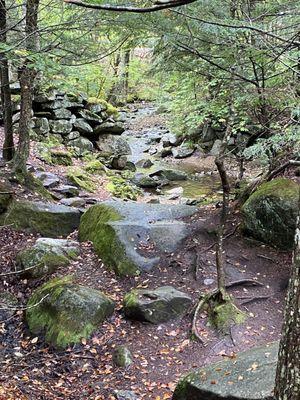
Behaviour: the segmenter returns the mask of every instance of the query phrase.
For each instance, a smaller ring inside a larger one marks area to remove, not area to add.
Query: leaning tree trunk
[[[37,73],[32,66],[28,58],[24,63],[19,72],[19,77],[21,89],[21,104],[19,128],[19,141],[14,160],[14,168],[15,172],[25,175],[27,170],[26,163],[29,155],[30,143],[30,135],[31,113],[34,82]],[[38,14],[39,0],[27,0],[26,5],[26,18],[25,16],[26,24],[25,28],[26,42],[26,50],[30,53],[36,50],[37,41],[36,39],[38,20]]]
[[[14,152],[13,130],[12,115],[12,106],[10,85],[9,76],[9,66],[7,58],[4,52],[0,54],[0,68],[1,90],[1,99],[3,115],[4,125],[4,135],[3,152],[3,156],[4,160],[9,161],[13,158]],[[0,0],[0,39],[1,43],[5,44],[7,37],[6,33],[7,25],[7,17],[6,4],[5,0]]]
[[[285,315],[280,344],[275,387],[275,400],[300,400],[300,190],[299,192],[299,209],[295,239],[296,245],[294,253],[294,261],[288,289],[285,310]]]

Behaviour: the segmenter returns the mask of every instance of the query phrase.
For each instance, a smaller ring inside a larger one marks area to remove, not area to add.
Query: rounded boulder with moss
[[[59,348],[64,348],[70,344],[79,343],[82,338],[87,338],[114,312],[114,302],[100,291],[73,283],[71,276],[60,279],[56,278],[44,284],[33,293],[27,304],[26,319],[30,332],[35,335],[43,335],[47,343]]]
[[[247,199],[242,208],[243,222],[243,227],[244,233],[270,245],[281,249],[288,250],[292,249],[294,245],[294,237],[296,225],[296,221],[299,204],[300,189],[300,185],[288,179],[282,178],[278,178],[263,184]]]

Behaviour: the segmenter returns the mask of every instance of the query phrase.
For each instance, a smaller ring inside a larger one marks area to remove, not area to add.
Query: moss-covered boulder
[[[7,209],[9,205],[12,200],[13,196],[13,192],[11,186],[5,183],[0,181],[0,214],[5,212]]]
[[[162,254],[174,251],[189,232],[186,222],[176,220],[194,214],[197,209],[191,206],[158,204],[148,204],[120,201],[105,201],[89,208],[82,216],[79,229],[79,241],[91,241],[96,252],[106,265],[120,275],[134,275],[144,271],[149,271],[158,263]],[[151,246],[151,252],[145,251]]]
[[[76,185],[76,186],[89,192],[91,192],[95,191],[95,185],[89,174],[82,169],[78,167],[73,167],[75,168],[69,168],[66,175],[68,179],[71,183]]]
[[[23,229],[33,233],[37,233],[47,237],[65,237],[78,228],[81,214],[79,210],[75,208],[55,204],[22,200],[19,201],[15,200],[10,203],[6,212],[0,216],[0,225],[10,225],[17,229]]]
[[[279,178],[263,184],[254,192],[244,204],[242,208],[243,222],[243,229],[245,233],[272,246],[284,249],[292,249],[294,244],[294,237],[296,225],[296,219],[299,205],[300,185],[288,179]]]
[[[45,335],[45,341],[57,347],[63,348],[72,343],[79,343],[82,338],[87,338],[100,326],[103,321],[113,313],[114,307],[114,302],[101,292],[90,288],[78,285],[73,283],[71,277],[61,279],[54,279],[43,285],[35,291],[29,300],[27,305],[26,318],[29,328],[33,335]]]
[[[31,248],[25,249],[19,252],[16,258],[18,270],[25,272],[21,275],[31,278],[39,278],[56,271],[60,267],[66,266],[80,254],[79,244],[73,240],[46,238],[39,238]]]
[[[272,400],[275,379],[278,349],[278,343],[272,343],[272,344],[257,348],[252,349],[237,355],[237,358],[230,359],[212,364],[190,373],[179,381],[172,398],[174,400]]]
[[[124,312],[126,316],[131,319],[149,322],[154,324],[158,324],[164,322],[177,318],[185,313],[191,305],[192,301],[190,297],[186,294],[177,290],[173,287],[169,286],[164,286],[153,290],[149,289],[139,289],[133,290],[126,295],[124,299]]]

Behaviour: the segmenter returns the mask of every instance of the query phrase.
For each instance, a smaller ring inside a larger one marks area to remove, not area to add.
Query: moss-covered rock
[[[80,250],[77,242],[70,240],[46,238],[39,238],[32,247],[19,252],[16,259],[18,270],[25,272],[21,275],[31,278],[39,278],[51,273],[55,272],[56,269],[60,267],[67,266],[71,260],[76,258],[79,254]]]
[[[116,231],[111,223],[115,221],[120,221],[123,219],[122,215],[113,208],[105,204],[101,204],[88,208],[88,210],[82,215],[79,232],[79,237],[80,241],[92,241],[96,252],[107,265],[107,266],[112,268],[120,275],[135,275],[138,271],[137,267],[133,261],[126,255],[126,248],[118,236]]]
[[[131,319],[144,321],[156,324],[162,323],[178,317],[185,313],[191,305],[192,300],[186,293],[181,292],[170,286],[164,286],[153,290],[147,289],[139,289],[133,290],[126,295],[123,303],[125,315]]]
[[[66,175],[69,181],[74,184],[78,187],[90,192],[96,191],[95,190],[95,185],[93,181],[89,175],[85,171],[78,167],[74,168],[69,168]]]
[[[106,168],[105,167],[103,163],[99,160],[91,160],[86,164],[85,169],[87,172],[93,174],[105,171]]]
[[[45,334],[45,341],[57,347],[63,348],[72,343],[79,343],[82,338],[88,338],[92,332],[96,330],[105,319],[113,313],[114,307],[114,302],[101,292],[90,288],[78,285],[73,283],[71,277],[61,279],[54,279],[43,285],[35,291],[29,300],[27,306],[26,318],[30,331],[35,335]]]
[[[159,255],[175,251],[177,247],[189,232],[185,223],[175,219],[190,215],[196,212],[196,208],[188,206],[174,205],[145,204],[132,202],[118,201],[106,201],[95,205],[89,208],[82,216],[79,231],[79,239],[82,241],[92,241],[96,252],[106,265],[120,275],[132,275],[137,274],[141,271],[150,271],[159,261]],[[149,247],[150,242],[153,246],[151,252],[147,252],[143,247]],[[146,246],[141,246],[141,244],[146,244]]]
[[[51,160],[53,164],[59,165],[70,166],[74,163],[72,161],[72,157],[71,153],[65,150],[59,149],[52,149],[51,152]]]
[[[115,365],[122,368],[126,368],[130,366],[131,365],[133,361],[132,359],[132,355],[129,349],[125,346],[118,346],[114,349],[113,356],[113,361]]]
[[[292,249],[294,244],[294,237],[296,225],[296,219],[299,205],[300,185],[288,179],[279,178],[263,184],[254,192],[244,204],[242,208],[243,222],[243,228],[244,232],[261,241],[282,249]]]
[[[61,205],[57,205],[52,203],[46,203],[21,200],[19,201],[16,200],[11,202],[6,212],[0,216],[0,225],[10,225],[17,229],[24,229],[33,233],[38,233],[46,237],[65,237],[78,228],[81,214],[77,209]]]

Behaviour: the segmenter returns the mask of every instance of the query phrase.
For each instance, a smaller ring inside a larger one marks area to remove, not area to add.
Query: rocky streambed
[[[203,151],[167,130],[165,119],[157,113],[157,109],[152,104],[140,104],[127,113],[125,119],[125,127],[127,128],[121,136],[129,145],[131,152],[127,157],[136,167],[135,183],[144,189],[144,201],[173,202],[184,204],[194,204],[217,200],[220,189],[220,181],[214,163],[214,156],[209,154],[204,155]]]

